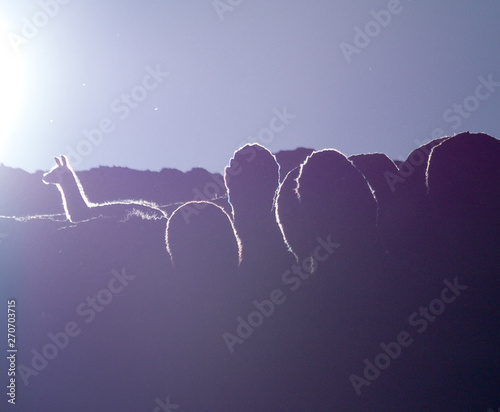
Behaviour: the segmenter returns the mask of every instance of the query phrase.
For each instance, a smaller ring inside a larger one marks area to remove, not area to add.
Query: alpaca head
[[[265,216],[271,216],[274,198],[276,192],[279,184],[279,166],[274,155],[266,148],[258,144],[247,144],[236,151],[228,166],[224,169],[224,178],[228,193],[228,199],[233,211],[234,220],[239,223],[246,218],[254,220],[256,215]]]
[[[73,174],[65,156],[61,155],[60,159],[55,156],[56,165],[48,172],[44,174],[42,179],[44,183],[49,184],[53,184],[60,185],[64,183],[65,181],[70,180]]]

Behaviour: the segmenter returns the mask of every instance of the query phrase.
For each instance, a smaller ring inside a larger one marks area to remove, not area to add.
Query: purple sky
[[[105,165],[157,170],[167,166],[185,171],[197,166],[221,173],[235,149],[247,141],[260,142],[274,152],[303,146],[318,149],[333,147],[348,155],[366,152],[384,152],[394,158],[402,158],[419,145],[433,138],[466,130],[486,132],[500,139],[500,3],[496,0],[476,2],[460,0],[401,0],[361,2],[344,1],[236,0],[148,0],[98,1],[58,0],[0,0],[0,163],[32,171],[52,168],[55,155],[81,152],[80,159],[73,161],[76,170]],[[105,132],[100,136],[94,132],[91,142],[83,133],[101,127]],[[378,15],[384,25],[376,22],[375,12],[391,9]]]

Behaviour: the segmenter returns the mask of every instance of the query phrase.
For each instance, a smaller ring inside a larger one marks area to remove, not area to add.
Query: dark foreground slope
[[[7,325],[6,300],[16,300],[16,410],[23,411],[404,411],[485,411],[499,407],[500,331],[498,304],[500,265],[500,141],[487,135],[464,133],[422,148],[423,157],[413,155],[401,169],[383,155],[369,154],[348,158],[335,151],[309,153],[278,187],[276,158],[260,147],[247,147],[232,160],[255,149],[269,166],[269,174],[242,163],[242,172],[228,185],[231,204],[222,209],[202,202],[188,204],[176,212],[167,232],[167,219],[147,220],[135,215],[126,220],[99,218],[72,224],[62,218],[0,219],[0,291],[5,307],[0,316],[1,323]],[[278,190],[272,205],[252,214],[252,200],[242,186],[252,181],[271,182]],[[410,179],[408,166],[422,157],[425,167],[412,165],[417,176]],[[284,233],[286,240],[276,241],[275,231]],[[5,357],[0,366],[6,372],[9,366]],[[7,374],[2,372],[1,384],[7,386]],[[100,192],[87,181],[86,190]],[[182,188],[187,194],[200,184]],[[6,326],[0,334],[7,343]],[[226,170],[226,180],[231,178],[231,167]]]

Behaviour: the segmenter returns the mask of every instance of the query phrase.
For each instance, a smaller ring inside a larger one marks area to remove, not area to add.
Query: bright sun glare
[[[5,150],[8,146],[9,140],[12,139],[13,128],[20,114],[20,104],[22,99],[24,82],[24,68],[21,54],[16,54],[6,35],[8,31],[0,20],[0,34],[2,37],[0,40],[0,152],[2,160],[5,160]]]

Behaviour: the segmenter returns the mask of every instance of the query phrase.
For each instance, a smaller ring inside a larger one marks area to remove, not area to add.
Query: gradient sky
[[[478,80],[500,82],[500,1],[494,0],[476,2],[461,0],[322,1],[208,0],[74,0],[56,1],[0,0],[0,163],[30,171],[50,169],[54,163],[53,156],[80,149],[87,150],[75,166],[78,171],[101,165],[157,170],[167,167],[186,171],[199,166],[220,173],[234,152],[243,142],[260,140],[273,152],[302,146],[316,149],[335,148],[347,155],[381,151],[394,158],[402,158],[415,148],[434,137],[466,131],[483,131],[500,139],[500,84],[489,85],[491,92]],[[369,43],[347,57],[340,46],[355,47],[356,28],[372,33]],[[89,142],[82,131],[98,128],[100,124],[108,131],[96,144]],[[385,28],[375,22],[373,13],[390,8],[394,11]],[[149,77],[145,82],[151,90],[141,89],[149,68],[169,74],[156,84]],[[121,96],[134,90],[139,101],[127,113]],[[272,119],[285,108],[291,116],[285,124]],[[276,131],[271,135],[264,129],[272,126]],[[48,18],[44,6],[53,15]]]

